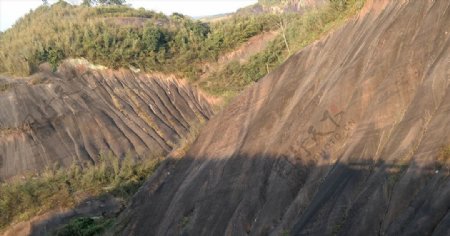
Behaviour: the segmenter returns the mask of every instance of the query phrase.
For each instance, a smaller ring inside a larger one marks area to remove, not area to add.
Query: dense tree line
[[[72,57],[84,57],[92,62],[115,68],[133,66],[148,71],[176,72],[195,79],[198,72],[194,65],[203,61],[214,60],[222,53],[232,49],[249,38],[261,32],[275,27],[275,22],[273,16],[250,16],[233,18],[229,20],[215,23],[204,23],[179,14],[168,16],[143,9],[134,9],[129,7],[113,5],[92,7],[84,6],[74,6],[62,1],[50,6],[42,6],[21,19],[10,29],[3,33],[0,39],[0,72],[15,75],[28,75],[34,72],[40,63],[48,62],[55,68],[62,59]]]

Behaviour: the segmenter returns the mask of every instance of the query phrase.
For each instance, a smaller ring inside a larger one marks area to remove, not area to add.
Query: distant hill
[[[233,13],[223,13],[225,14],[220,14],[207,16],[203,16],[196,19],[206,22],[212,22],[227,19],[233,16],[235,14]]]
[[[242,8],[237,11],[237,14],[254,14],[277,13],[291,13],[295,12],[299,13],[304,12],[312,8],[316,8],[328,3],[328,0],[259,0],[256,4],[246,7]]]

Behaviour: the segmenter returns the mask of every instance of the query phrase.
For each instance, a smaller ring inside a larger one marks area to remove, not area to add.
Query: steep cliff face
[[[405,1],[369,0],[361,13],[338,30],[294,55],[288,61],[245,92],[208,123],[184,159],[166,162],[140,191],[121,218],[118,228],[123,235],[334,235],[450,235],[450,2],[446,0],[421,0]]]
[[[1,89],[0,94],[0,179],[30,171],[41,170],[56,163],[67,166],[74,162],[97,161],[100,154],[111,152],[117,156],[122,157],[128,154],[149,157],[164,155],[177,146],[178,142],[189,134],[191,128],[208,119],[213,114],[209,104],[196,90],[179,80],[162,76],[137,73],[127,70],[116,71],[90,65],[86,61],[72,60],[61,65],[56,73],[42,72],[28,78],[18,79],[0,78]]]

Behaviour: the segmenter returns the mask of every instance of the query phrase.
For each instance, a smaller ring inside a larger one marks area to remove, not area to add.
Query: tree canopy
[[[275,27],[274,22],[270,16],[250,16],[233,18],[229,20],[212,23],[201,22],[179,14],[168,16],[143,9],[134,9],[126,6],[106,5],[100,5],[96,7],[75,6],[62,1],[49,7],[43,6],[26,15],[0,37],[0,73],[16,75],[27,75],[33,73],[41,62],[49,62],[55,69],[62,59],[69,58],[83,57],[94,63],[114,68],[132,66],[145,71],[156,71],[178,73],[187,77],[195,78],[199,71],[198,67],[192,65],[207,61],[216,60],[221,53],[231,50],[255,35]]]

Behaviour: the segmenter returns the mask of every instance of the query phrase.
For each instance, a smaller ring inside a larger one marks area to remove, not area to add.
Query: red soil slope
[[[228,107],[209,122],[184,159],[169,161],[147,183],[135,197],[132,204],[121,217],[118,229],[124,235],[396,235],[450,235],[450,156],[444,151],[450,147],[450,2],[446,0],[374,0],[367,2],[361,14],[333,33],[292,56],[288,61],[230,103]]]

